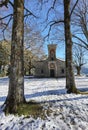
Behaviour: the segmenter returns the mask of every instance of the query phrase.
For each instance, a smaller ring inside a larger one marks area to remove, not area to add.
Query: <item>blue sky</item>
[[[34,30],[38,30],[40,31],[42,36],[45,37],[47,34],[49,30],[49,26],[48,25],[46,29],[45,26],[51,21],[55,19],[56,21],[58,17],[58,12],[56,15],[54,10],[52,10],[54,9],[50,10],[48,17],[48,20],[46,20],[47,15],[46,17],[46,15],[48,11],[48,10],[51,6],[53,4],[53,0],[52,2],[51,0],[47,2],[47,1],[45,2],[43,6],[42,7],[40,3],[40,5],[37,5],[38,0],[34,1],[36,0],[31,0],[33,1],[29,0],[31,1],[29,2],[26,0],[25,1],[25,7],[30,9],[31,12],[39,18],[35,18],[32,16],[30,16],[28,20],[27,19],[28,24],[32,24],[29,26],[33,26],[31,27],[35,26]],[[63,58],[64,60],[65,54],[64,49],[65,51],[64,45],[62,46],[60,45],[64,43],[65,42],[61,42],[57,40],[57,36],[58,38],[60,34],[59,32],[58,35],[55,34],[56,32],[54,28],[56,27],[52,27],[49,38],[50,39],[46,38],[44,48],[46,49],[44,49],[47,55],[47,44],[53,44],[51,43],[55,44],[53,43],[57,44],[57,57]],[[0,16],[5,16],[9,14],[12,14],[13,12],[13,10],[11,6],[8,7],[10,8],[5,8],[5,7],[1,9],[0,8],[1,12],[0,10]],[[56,11],[59,12],[60,15],[59,15],[62,19],[63,7],[64,6],[56,6]],[[11,29],[12,24],[10,24],[13,22],[9,22],[11,23],[9,24],[9,25]],[[5,35],[9,34],[8,33],[8,31],[7,31]],[[58,31],[57,32],[59,31],[60,33],[59,29],[59,25],[58,27]],[[7,19],[4,20],[8,21],[8,17]],[[3,38],[1,37],[0,37],[1,40]],[[31,2],[31,4],[29,3]]]

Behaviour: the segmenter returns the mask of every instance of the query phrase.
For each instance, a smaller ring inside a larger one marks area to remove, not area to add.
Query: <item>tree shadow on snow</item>
[[[81,91],[84,92],[88,91],[88,87],[84,88],[77,88]]]
[[[30,98],[44,96],[53,95],[57,95],[66,94],[66,90],[64,89],[60,89],[58,90],[50,90],[46,91],[38,92],[31,94],[27,94],[26,93],[25,98]]]
[[[73,98],[74,97],[70,98],[62,99],[58,100],[54,100],[44,101],[45,102],[42,101],[41,103],[46,103],[53,102],[51,103],[60,102],[69,101],[73,101],[85,99],[88,99],[88,96],[84,95],[86,96],[82,96]],[[88,104],[87,103],[87,105],[88,105]]]
[[[41,92],[37,92],[32,94],[27,94],[26,93],[25,98],[30,100],[30,98],[39,97],[53,95],[57,95],[66,94],[66,89],[60,89],[58,90],[50,90]],[[75,97],[75,94],[73,99],[73,97],[70,98],[70,96],[68,97],[67,95],[67,98],[63,99],[56,100],[58,99],[55,100],[43,101],[39,102],[41,103],[45,103],[54,102],[52,103],[57,102],[70,101],[79,100],[84,99],[88,99],[88,96],[86,95],[80,95],[79,97]],[[79,88],[79,90],[80,90],[84,92],[84,91],[88,91],[88,88]],[[69,93],[69,95],[70,95],[70,94]]]
[[[6,96],[2,96],[1,98],[0,96],[0,102],[4,102],[6,100]]]
[[[50,90],[41,92],[37,92],[32,94],[27,94],[26,93],[25,98],[30,100],[32,98],[45,96],[54,95],[52,96],[57,95],[59,95],[64,94],[65,96],[66,92],[66,89],[60,89],[58,90]],[[80,97],[76,97],[72,98],[74,97],[70,98],[69,99],[70,96],[65,99],[54,100],[44,101],[45,102],[57,102],[68,101],[77,100],[84,99],[88,99],[88,96],[86,95],[80,95]],[[5,102],[6,98],[6,96],[2,96],[1,98],[0,96],[0,102]],[[83,91],[88,91],[88,88],[79,88],[79,90],[85,92]],[[74,96],[75,96],[75,95],[74,94]],[[43,102],[43,101],[42,100],[42,102]]]

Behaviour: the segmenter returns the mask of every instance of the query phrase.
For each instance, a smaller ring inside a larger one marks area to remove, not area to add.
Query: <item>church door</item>
[[[50,77],[55,77],[55,70],[54,69],[50,69]]]

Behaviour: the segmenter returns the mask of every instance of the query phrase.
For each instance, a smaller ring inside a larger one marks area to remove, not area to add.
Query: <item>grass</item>
[[[77,94],[88,95],[88,91],[79,91],[79,93]]]
[[[77,89],[76,92],[76,94],[88,95],[88,91],[81,91]]]
[[[20,104],[17,109],[17,113],[19,116],[24,115],[25,117],[29,117],[32,116],[34,118],[41,117],[43,120],[45,117],[45,113],[43,107],[42,105],[41,107],[41,104],[34,102],[27,102],[29,103]]]

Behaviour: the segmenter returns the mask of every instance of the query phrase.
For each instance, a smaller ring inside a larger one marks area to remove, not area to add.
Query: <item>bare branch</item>
[[[11,16],[7,23],[5,28],[4,28],[2,32],[4,32],[8,26],[12,18],[12,16]]]
[[[50,11],[53,9],[54,9],[54,8],[56,1],[57,0],[54,0],[53,4],[48,11],[47,14],[46,20],[48,20],[48,16]]]
[[[9,0],[9,4],[13,7],[14,7],[13,3],[10,1]]]
[[[25,7],[24,8],[26,11],[27,12],[29,13],[23,16],[25,17],[29,15],[31,15],[35,17],[35,18],[39,18],[35,15],[29,10]]]
[[[82,47],[87,50],[88,50],[88,48],[84,45],[76,42],[72,42],[76,45]]]
[[[3,37],[5,41],[5,31],[9,25],[10,21],[12,20],[12,16],[14,15],[10,14],[2,18],[0,18],[1,22],[1,25],[4,25],[2,29]],[[4,19],[8,18],[9,17],[10,17],[7,22],[8,23],[4,23],[3,20]]]
[[[14,14],[10,14],[1,18],[0,19],[1,20],[5,19],[12,16]]]
[[[73,7],[71,11],[70,16],[70,18],[75,8],[78,3],[79,0],[77,0]]]
[[[74,35],[72,35],[72,36],[82,42],[86,47],[84,48],[88,48],[88,44],[80,38]]]
[[[43,30],[44,31],[49,26],[48,34],[43,38],[46,39],[47,37],[49,38],[50,32],[51,31],[53,25],[53,26],[60,23],[64,23],[64,20],[59,20],[59,21],[50,21],[45,27]],[[51,24],[49,25],[49,24]]]
[[[44,38],[45,40],[48,36],[49,39],[50,32],[52,28],[52,26],[53,26],[57,23],[55,22],[54,22],[50,25],[48,26],[50,26],[48,32],[48,33]]]
[[[51,27],[52,24],[56,25],[54,24],[64,23],[64,20],[59,20],[57,21],[51,21],[44,27],[43,31],[50,25]]]
[[[7,6],[9,2],[9,0],[2,0],[0,3],[0,7],[6,6],[4,7],[8,8],[8,6]]]

